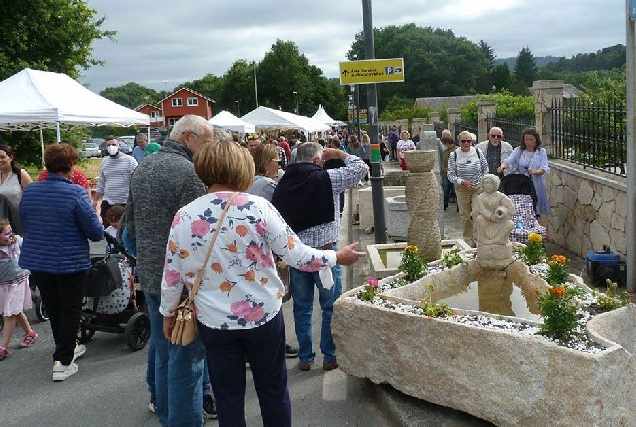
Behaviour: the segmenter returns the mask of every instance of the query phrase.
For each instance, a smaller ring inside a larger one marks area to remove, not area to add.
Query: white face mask
[[[113,145],[109,145],[111,146],[107,146],[107,152],[110,154],[108,155],[115,156],[119,152],[118,147]]]

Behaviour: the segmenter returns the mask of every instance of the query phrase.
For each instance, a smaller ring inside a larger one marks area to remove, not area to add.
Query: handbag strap
[[[195,282],[188,298],[191,302],[193,300],[198,291],[200,284],[202,281],[205,267],[207,264],[223,223],[225,217],[229,207],[234,198],[238,195],[238,192],[234,192],[232,196],[227,202],[217,223],[217,225],[206,254],[205,259],[202,266],[198,267],[197,272],[197,276]]]

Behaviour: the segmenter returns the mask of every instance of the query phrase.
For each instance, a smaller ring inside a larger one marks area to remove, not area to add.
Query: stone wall
[[[548,216],[548,234],[549,240],[582,257],[586,257],[589,250],[601,250],[604,243],[625,256],[627,249],[626,245],[627,187],[626,178],[612,175],[591,169],[584,169],[581,165],[555,160],[550,162],[551,173],[546,176],[549,198],[553,213]]]

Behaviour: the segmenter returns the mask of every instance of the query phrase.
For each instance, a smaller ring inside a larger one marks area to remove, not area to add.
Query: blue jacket
[[[103,239],[103,228],[84,188],[57,174],[49,173],[45,181],[30,183],[24,190],[20,204],[20,218],[24,227],[23,242],[19,263],[20,267],[33,271],[57,274],[69,274],[88,270],[91,266],[88,240],[99,241]]]

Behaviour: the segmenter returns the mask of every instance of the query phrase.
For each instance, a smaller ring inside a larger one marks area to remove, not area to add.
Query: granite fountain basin
[[[356,377],[368,378],[375,383],[387,383],[406,394],[437,404],[457,409],[502,426],[551,426],[636,425],[636,365],[633,354],[636,349],[636,308],[629,306],[596,316],[587,323],[587,335],[604,349],[594,354],[571,349],[537,337],[500,330],[487,329],[442,318],[433,318],[371,304],[355,298],[359,287],[342,295],[334,305],[332,331],[338,350],[338,362],[341,370]],[[382,297],[393,302],[419,306],[419,301],[427,295],[428,284],[434,283],[436,292],[441,294],[480,269],[474,260],[425,277],[411,284],[385,292]],[[507,274],[529,289],[543,290],[547,287],[545,281],[531,274],[524,264],[515,260],[507,269]],[[536,323],[507,316],[509,320],[532,325]]]

